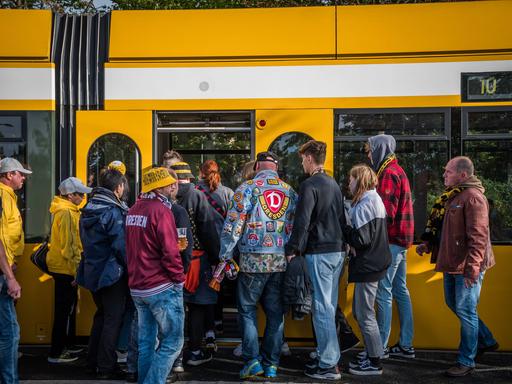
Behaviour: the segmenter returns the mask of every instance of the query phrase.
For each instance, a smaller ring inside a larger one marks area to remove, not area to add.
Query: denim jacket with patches
[[[234,249],[240,239],[239,249],[241,254],[284,254],[284,246],[288,240],[291,233],[295,208],[297,201],[297,194],[289,185],[279,178],[277,172],[269,170],[264,170],[257,173],[254,179],[248,181],[239,186],[230,202],[228,211],[221,235],[221,242],[220,259],[227,259],[232,258]]]

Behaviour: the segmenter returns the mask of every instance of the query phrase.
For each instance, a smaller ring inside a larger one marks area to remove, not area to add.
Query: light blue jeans
[[[278,366],[283,338],[283,329],[284,325],[283,309],[281,291],[282,282],[284,277],[284,272],[264,273],[249,273],[241,272],[238,278],[237,299],[239,318],[239,323],[242,333],[242,359],[247,362],[261,356],[261,361],[264,366]],[[266,324],[260,352],[258,340],[257,315],[257,303],[260,302],[266,317]]]
[[[18,384],[18,346],[20,334],[13,299],[7,293],[7,286],[3,274],[0,278],[0,383],[5,384]]]
[[[312,310],[313,324],[316,335],[317,343],[317,351],[319,358],[319,368],[330,368],[338,364],[340,357],[339,343],[336,331],[335,315],[338,299],[339,280],[345,256],[344,252],[333,252],[335,253],[311,254],[305,254],[306,261],[313,289],[313,306]]]
[[[132,297],[138,312],[139,334],[138,384],[164,384],[175,360],[180,353],[184,340],[184,319],[183,292],[181,286],[174,286],[161,293],[147,297]],[[158,337],[158,347],[155,346]]]
[[[464,283],[464,276],[461,274],[452,274],[444,273],[444,285],[445,301],[448,306],[456,315],[460,319],[461,327],[458,361],[462,365],[474,368],[475,364],[474,360],[477,353],[478,347],[487,347],[495,344],[496,342],[491,332],[479,317],[477,311],[477,307],[484,275],[483,271],[479,277],[478,281],[471,287],[467,288]]]
[[[406,249],[397,245],[391,244],[389,245],[392,256],[392,260],[391,264],[388,268],[386,274],[379,283],[376,299],[377,307],[377,320],[380,332],[382,342],[384,349],[388,344],[391,329],[392,315],[392,302],[394,298],[396,302],[399,314],[400,328],[399,345],[404,348],[412,347],[414,330],[412,304],[406,281],[407,268],[406,257]]]

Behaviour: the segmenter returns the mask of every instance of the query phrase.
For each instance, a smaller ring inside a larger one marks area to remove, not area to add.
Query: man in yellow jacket
[[[5,158],[0,161],[0,242],[5,250],[0,250],[1,267],[0,280],[0,323],[2,330],[0,340],[0,383],[18,383],[18,372],[17,368],[19,333],[19,328],[14,307],[14,301],[20,297],[21,289],[16,281],[13,271],[16,258],[22,255],[24,247],[24,236],[21,215],[17,206],[17,198],[15,191],[21,189],[27,174],[33,173],[25,168],[15,158]]]
[[[48,269],[55,281],[54,302],[54,321],[52,335],[52,343],[48,359],[49,363],[68,363],[79,359],[74,354],[83,350],[74,346],[77,293],[77,287],[75,281],[76,271],[81,258],[82,248],[79,233],[79,222],[80,214],[79,207],[87,193],[91,193],[92,189],[87,187],[78,179],[71,176],[60,183],[59,188],[60,195],[54,197],[50,207],[50,212],[53,216],[49,251],[47,257],[47,263]]]

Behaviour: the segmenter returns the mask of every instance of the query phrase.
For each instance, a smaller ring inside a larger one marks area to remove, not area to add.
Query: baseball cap
[[[78,178],[74,177],[69,177],[61,182],[58,188],[61,194],[62,195],[66,195],[74,193],[89,193],[93,190],[92,189],[84,185]]]
[[[145,193],[149,192],[155,189],[160,188],[167,186],[176,182],[176,181],[169,173],[168,168],[160,167],[148,167],[143,170],[142,179],[142,192]]]
[[[118,171],[122,174],[125,175],[126,171],[126,167],[124,163],[118,160],[113,160],[115,161],[110,162],[108,166],[108,169],[113,169]]]
[[[257,154],[255,163],[253,169],[256,170],[256,166],[257,162],[272,162],[277,165],[279,164],[279,159],[277,155],[270,151],[264,151],[266,152],[261,152]]]
[[[178,162],[171,165],[170,168],[174,170],[178,176],[179,181],[180,180],[189,179],[193,179],[195,178],[191,171],[190,165],[188,163],[184,162]]]
[[[0,160],[0,174],[9,172],[13,172],[17,171],[21,173],[28,174],[32,174],[32,171],[25,169],[19,161],[13,158],[7,157]]]

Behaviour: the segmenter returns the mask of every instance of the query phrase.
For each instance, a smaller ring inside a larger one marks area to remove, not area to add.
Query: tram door
[[[116,160],[122,161],[126,167],[126,174],[129,186],[128,204],[132,206],[140,189],[141,172],[143,168],[152,164],[153,150],[153,124],[151,111],[77,111],[76,144],[76,157],[75,161],[76,177],[91,186],[96,186],[100,173],[111,161]],[[77,316],[77,335],[82,336],[89,335],[93,314],[95,310],[95,306],[88,291],[81,289],[80,294],[79,312]]]
[[[323,141],[327,143],[326,171],[332,175],[333,167],[333,109],[284,109],[282,110],[257,110],[255,116],[255,139],[257,152],[270,150],[280,158],[280,166],[279,173],[281,178],[289,184],[298,192],[300,183],[305,177],[298,152],[301,145],[312,139]],[[296,321],[288,314],[285,319],[285,336],[289,342],[297,342],[310,341],[312,337],[311,323],[309,315],[304,320]],[[340,284],[340,302],[345,302],[346,291],[345,284]],[[260,335],[263,329],[264,316],[258,316]]]

